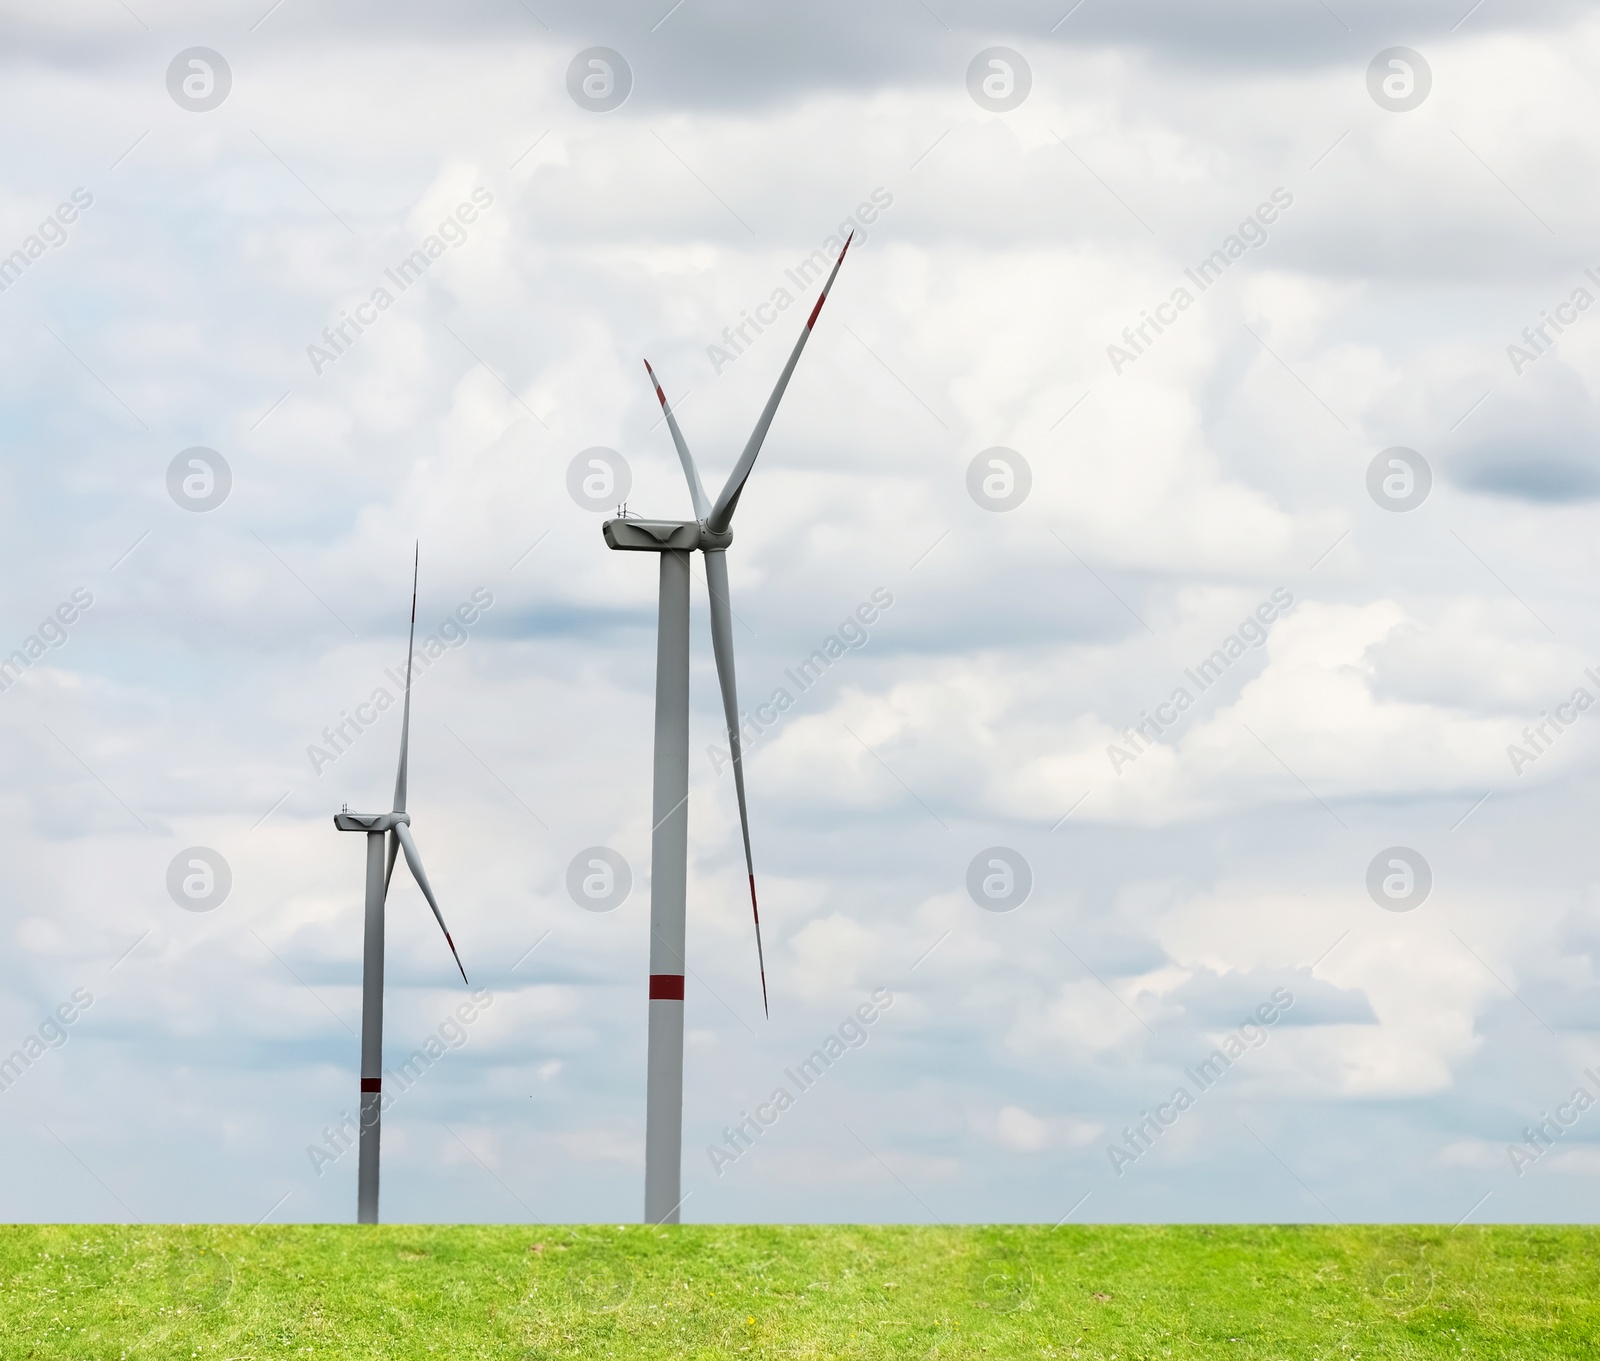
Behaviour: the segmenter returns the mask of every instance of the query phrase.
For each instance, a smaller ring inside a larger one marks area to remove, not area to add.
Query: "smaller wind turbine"
[[[426,875],[409,828],[410,818],[406,810],[411,680],[417,593],[418,548],[414,563],[413,594],[401,739],[393,809],[390,813],[357,814],[346,811],[334,816],[336,829],[367,834],[358,1172],[358,1223],[378,1223],[379,1163],[381,1097],[385,898],[398,853],[403,850],[408,867],[436,917],[465,983],[467,978]],[[387,865],[383,845],[388,838]]]

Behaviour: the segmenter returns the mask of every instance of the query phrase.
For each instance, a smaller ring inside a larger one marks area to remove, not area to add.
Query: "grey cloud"
[[[985,46],[1004,42],[1027,54],[1057,48],[1125,48],[1174,65],[1224,69],[1305,69],[1364,60],[1383,47],[1403,43],[1423,46],[1487,32],[1538,29],[1571,20],[1585,10],[1576,0],[1523,0],[1516,6],[1486,4],[1462,22],[1469,5],[1445,5],[1433,0],[1340,0],[1332,6],[1245,0],[1199,6],[1184,0],[1114,3],[1110,0],[1016,0],[999,4],[960,0],[880,6],[830,0],[800,8],[744,5],[737,0],[656,0],[601,4],[562,0],[510,3],[482,0],[441,7],[414,0],[394,5],[367,0],[323,10],[283,8],[236,38],[236,46],[260,49],[330,38],[365,44],[515,42],[572,47],[610,46],[623,54],[635,71],[633,103],[646,108],[764,107],[811,93],[942,82],[961,88],[967,59]],[[96,29],[67,24],[47,10],[7,17],[8,46],[13,53],[57,63],[125,62],[131,51],[171,47],[165,35],[127,32],[119,15]],[[192,2],[169,9],[168,24],[190,34],[209,27],[212,7]]]
[[[641,72],[638,97],[692,107],[758,105],[816,90],[872,88],[901,82],[962,81],[966,59],[984,46],[1004,42],[1021,49],[1078,46],[1131,48],[1176,64],[1216,67],[1311,67],[1366,57],[1388,45],[1448,40],[1467,7],[1443,6],[1435,0],[1344,0],[1332,6],[1287,5],[1278,0],[1228,0],[1199,7],[1188,0],[1145,0],[1141,3],[1059,0],[943,0],[887,6],[828,0],[799,9],[752,6],[736,0],[690,0],[675,11],[671,0],[599,6],[568,1],[533,5],[552,38],[613,45]],[[386,26],[402,24],[441,34],[476,28],[539,32],[509,5],[488,4],[450,11],[446,21],[432,5],[383,6]],[[1534,28],[1568,20],[1583,10],[1574,0],[1524,0],[1517,6],[1486,6],[1473,17],[1477,31]],[[345,22],[358,30],[374,22],[376,5],[352,7]]]
[[[1600,496],[1600,425],[1584,380],[1555,353],[1542,354],[1519,379],[1519,391],[1492,394],[1472,418],[1465,437],[1447,450],[1446,473],[1453,482],[1467,490],[1533,503],[1553,504],[1590,501]]]
[[[1493,437],[1475,444],[1458,457],[1451,466],[1451,478],[1466,489],[1525,501],[1548,503],[1587,501],[1600,497],[1600,443],[1594,431],[1534,428],[1523,434]]]
[[[1253,1018],[1251,1014],[1261,1004],[1272,1005],[1274,991],[1283,987],[1293,996],[1293,1005],[1281,1011],[1276,1025],[1377,1024],[1377,1018],[1364,990],[1343,988],[1313,977],[1308,969],[1216,973],[1202,968],[1164,1000],[1182,1007],[1187,1020],[1199,1027],[1234,1027]]]

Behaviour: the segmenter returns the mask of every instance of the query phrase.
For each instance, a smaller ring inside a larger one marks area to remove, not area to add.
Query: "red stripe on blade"
[[[381,1092],[381,1078],[362,1078],[360,1081],[360,1089],[362,1093],[376,1093]]]
[[[653,370],[646,359],[644,363],[657,396],[664,409],[666,406],[666,400],[662,389],[658,381],[655,377]]]
[[[806,330],[811,330],[826,298],[827,294],[826,287],[819,297],[806,324]],[[842,264],[853,237],[853,230],[848,236],[835,267],[834,273],[837,273],[838,266]],[[830,284],[832,278],[830,274]]]
[[[649,1000],[684,1000],[684,979],[683,975],[653,974],[649,976]]]

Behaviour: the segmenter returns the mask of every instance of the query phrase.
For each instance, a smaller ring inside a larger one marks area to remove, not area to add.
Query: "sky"
[[[752,428],[846,233],[856,235],[740,503],[728,557],[771,1016],[764,1015],[699,562],[694,565],[683,1187],[685,1221],[1572,1221],[1600,1211],[1600,913],[1592,831],[1597,805],[1600,200],[1599,15],[1564,0],[1078,0],[748,6],[732,0],[230,5],[68,0],[0,7],[0,109],[13,135],[0,174],[0,753],[0,1125],[3,1220],[351,1221],[361,982],[363,847],[332,815],[390,807],[414,551],[421,558],[409,800],[414,835],[473,986],[464,988],[416,884],[397,874],[387,911],[383,1218],[400,1221],[634,1222],[642,1213],[656,564],[601,539],[616,499],[643,516],[690,519],[690,499],[641,360],[654,365],[714,496]],[[620,903],[582,893],[595,857],[627,869]]]

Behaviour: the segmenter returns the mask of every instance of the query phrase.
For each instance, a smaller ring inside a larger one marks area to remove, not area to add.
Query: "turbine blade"
[[[852,231],[833,268],[747,444],[707,520],[707,527],[718,534],[727,530],[745,483],[749,476],[790,379],[844,259],[853,236]]]
[[[417,575],[420,553],[420,542],[415,548],[413,592],[402,726],[402,736],[397,774],[393,812],[401,812],[406,810],[411,683],[417,594]],[[392,873],[393,857],[391,852],[390,867]]]
[[[468,982],[465,972],[422,865],[409,829],[404,823],[395,825],[394,833],[404,852],[408,866],[431,908],[442,930],[463,977],[464,983]]]
[[[704,553],[707,577],[713,647],[725,714],[751,899],[765,1014],[770,1016],[748,820],[743,770],[732,630],[732,615],[724,550],[709,550]]]
[[[392,831],[387,836],[387,851],[386,868],[384,880],[384,900],[386,901],[387,894],[400,848],[398,840]]]
[[[649,362],[645,360],[645,366],[666,417],[670,432],[688,483],[695,514],[697,520],[704,520],[710,512],[710,502],[705,492],[696,466],[673,413]]]

